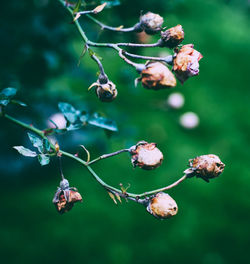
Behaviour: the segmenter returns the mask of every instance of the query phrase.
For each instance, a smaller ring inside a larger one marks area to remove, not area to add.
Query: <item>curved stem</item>
[[[85,43],[89,46],[96,47],[104,47],[111,48],[117,51],[118,52],[120,57],[128,64],[134,67],[138,66],[139,65],[127,59],[123,54],[124,54],[133,58],[140,59],[148,60],[163,61],[169,64],[172,64],[172,56],[162,57],[164,58],[158,57],[151,57],[138,55],[130,53],[127,52],[122,50],[119,46],[144,47],[155,47],[159,46],[159,40],[157,43],[151,44],[144,44],[124,43],[120,43],[116,44],[112,43],[97,43],[89,40],[82,28],[78,20],[75,20],[74,22]],[[73,18],[74,16],[73,11],[70,7],[66,6],[65,7],[65,2],[62,0],[57,0],[62,3],[67,10],[69,11],[72,16]],[[98,21],[102,26],[103,24],[91,16],[87,15],[89,18],[90,16],[92,20]],[[134,27],[134,28],[138,27],[137,23]]]
[[[90,165],[100,160],[108,158],[119,154],[124,152],[128,152],[131,150],[127,149],[123,149],[112,153],[102,155],[95,159],[89,162],[88,161],[88,165]]]
[[[135,26],[127,28],[123,28],[122,26],[116,27],[114,27],[108,26],[104,24],[90,15],[85,15],[94,22],[102,28],[100,29],[106,29],[111,31],[122,32],[132,32],[137,30],[137,23]]]
[[[165,187],[157,189],[152,191],[146,192],[143,193],[138,195],[138,197],[143,197],[151,195],[157,193],[165,191],[170,189],[176,186],[187,178],[187,175],[184,175],[184,176],[180,178],[180,179],[173,183]]]
[[[159,40],[158,42],[150,44],[138,43],[118,43],[115,45],[119,46],[134,47],[146,47],[144,48],[151,47],[159,47]]]
[[[30,123],[30,125],[16,119],[11,116],[7,115],[9,114],[4,114],[4,116],[2,116],[9,120],[24,128],[34,132],[35,133],[43,138],[46,138],[43,131],[40,130],[36,128],[32,125]]]
[[[60,149],[59,152],[60,154],[70,158],[77,161],[78,162],[88,169],[88,170],[97,182],[107,190],[113,193],[115,193],[122,197],[135,201],[139,203],[144,204],[147,202],[147,196],[170,189],[176,186],[187,178],[186,174],[174,183],[162,188],[146,192],[139,194],[124,192],[110,185],[109,185],[100,178],[89,165],[87,162],[76,156]],[[14,123],[24,128],[34,132],[35,133],[45,139],[49,139],[47,137],[42,130],[40,130],[23,122],[16,119],[6,114],[5,113],[3,117],[4,117]],[[107,158],[116,155],[121,154],[119,153],[130,151],[127,149],[123,149],[121,150],[113,153],[102,155],[102,156],[92,161],[91,163],[93,163],[103,158],[100,158],[102,157]],[[51,146],[52,149],[55,150],[55,146],[50,142]]]
[[[126,54],[126,52],[121,49],[120,49],[119,53],[118,53],[121,58],[128,64],[136,68],[136,71],[137,69],[140,73],[145,67],[145,66],[146,65],[142,64],[135,63],[128,59],[124,54]]]
[[[93,60],[96,61],[96,62],[98,65],[101,75],[106,76],[107,76],[105,73],[104,68],[101,62],[97,56],[93,54],[94,55],[90,55]]]
[[[165,62],[169,64],[172,64],[173,58],[173,57],[174,56],[170,55],[166,57],[156,57],[146,56],[138,55],[126,52],[125,50],[123,53],[128,56],[136,59],[151,60],[157,61],[161,61]]]

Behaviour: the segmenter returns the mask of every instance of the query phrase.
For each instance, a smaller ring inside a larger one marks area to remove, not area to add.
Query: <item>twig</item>
[[[123,149],[112,153],[102,155],[95,159],[89,162],[88,165],[90,165],[94,163],[103,159],[105,159],[119,154],[124,152],[128,152],[131,150],[127,149]]]
[[[138,31],[138,24],[135,25],[135,26],[127,28],[123,28],[122,26],[116,27],[114,27],[108,26],[104,24],[90,15],[85,15],[94,22],[101,27],[102,30],[105,29],[118,32],[131,32]]]
[[[130,151],[127,149],[123,149],[113,153],[103,155],[89,163],[86,162],[80,158],[72,154],[67,152],[60,149],[60,154],[72,159],[78,162],[87,168],[87,169],[98,183],[104,188],[108,191],[118,194],[120,197],[127,198],[134,201],[139,203],[144,204],[146,203],[149,195],[152,195],[172,188],[176,186],[187,178],[186,174],[174,183],[162,188],[146,192],[139,194],[137,194],[125,192],[105,183],[94,171],[88,164],[93,163],[101,159],[111,157],[120,154],[120,153]],[[20,126],[31,131],[32,131],[44,139],[48,140],[47,136],[43,133],[43,131],[36,128],[16,119],[4,113],[3,117]],[[51,149],[56,152],[55,144],[54,146],[50,141]]]
[[[158,57],[151,57],[138,55],[124,51],[118,46],[131,46],[137,47],[135,46],[140,45],[142,47],[155,47],[159,45],[159,40],[157,43],[151,44],[143,44],[123,43],[117,43],[119,44],[111,43],[100,43],[94,42],[89,40],[81,26],[78,20],[75,20],[74,22],[86,45],[94,47],[104,47],[111,48],[117,51],[120,57],[128,64],[136,68],[140,65],[127,59],[124,55],[130,56],[130,57],[138,59],[151,60],[159,61],[163,61],[171,65],[172,63],[172,56],[162,57],[164,58]],[[64,5],[66,3],[62,0],[57,0],[62,3],[67,10],[69,11],[73,18],[74,18],[73,10],[69,7]],[[91,17],[92,20],[94,20],[98,21],[98,23],[102,25],[102,23],[97,20],[95,18]],[[134,27],[138,26],[139,25],[135,25]],[[101,66],[98,63],[99,67]]]

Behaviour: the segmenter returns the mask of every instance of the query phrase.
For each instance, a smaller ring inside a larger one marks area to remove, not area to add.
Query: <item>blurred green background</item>
[[[86,128],[57,137],[64,150],[76,153],[80,144],[87,146],[93,157],[130,146],[141,140],[157,143],[165,158],[161,167],[152,171],[143,171],[139,168],[133,169],[126,153],[95,164],[93,168],[106,181],[115,186],[131,184],[129,191],[139,193],[169,184],[178,179],[187,165],[188,159],[204,154],[217,154],[226,165],[224,173],[208,184],[200,179],[190,179],[168,192],[178,203],[179,213],[171,219],[159,222],[140,205],[130,202],[116,206],[101,187],[92,179],[90,174],[76,162],[63,158],[63,171],[72,186],[77,186],[83,197],[83,203],[75,205],[72,211],[64,215],[58,215],[51,201],[60,180],[58,165],[55,159],[49,166],[41,167],[34,159],[22,157],[11,147],[17,145],[30,146],[26,131],[1,118],[0,178],[1,182],[0,253],[2,263],[111,263],[191,263],[208,264],[249,263],[250,232],[249,171],[250,114],[249,103],[250,96],[249,83],[250,41],[249,1],[211,0],[160,0],[156,1],[122,0],[121,4],[105,10],[96,16],[102,21],[113,26],[131,26],[137,22],[141,11],[151,11],[163,15],[167,28],[181,23],[185,31],[185,44],[192,43],[205,56],[200,62],[200,75],[188,80],[183,86],[179,83],[173,90],[154,91],[146,90],[140,85],[134,88],[134,79],[138,76],[134,69],[124,63],[111,49],[94,49],[101,57],[108,76],[117,86],[119,94],[114,103],[106,104],[99,102],[93,91],[87,93],[87,89],[97,78],[97,65],[85,55],[78,68],[77,64],[83,47],[83,43],[67,12],[57,0],[4,1],[1,6],[0,48],[0,88],[14,87],[19,89],[18,97],[30,106],[25,109],[10,106],[7,111],[12,115],[41,128],[46,127],[48,118],[58,112],[57,105],[58,101],[66,101],[81,109],[98,112],[116,121],[119,128],[119,133],[107,134],[101,129]],[[90,21],[81,16],[80,21],[90,39],[101,42],[138,41],[138,35],[130,33],[124,34],[102,31]],[[200,119],[200,125],[192,130],[186,130],[179,125],[179,116],[188,111],[196,112]],[[166,98],[174,91],[181,92],[185,98],[185,106],[179,110],[170,110],[166,105]],[[165,49],[127,49],[139,54],[150,55],[162,55],[172,51]],[[144,41],[155,42],[158,36],[153,36]],[[100,3],[87,1],[93,7]]]

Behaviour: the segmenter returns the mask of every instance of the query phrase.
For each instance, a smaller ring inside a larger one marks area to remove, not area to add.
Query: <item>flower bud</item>
[[[58,187],[53,199],[53,203],[54,203],[57,210],[60,214],[62,214],[71,210],[74,205],[74,203],[79,202],[79,201],[82,202],[82,198],[80,194],[77,190],[77,189],[73,187],[69,187],[69,182],[65,179],[60,182],[60,187]]]
[[[209,182],[210,179],[217,177],[223,172],[225,165],[226,164],[222,163],[219,157],[213,154],[208,154],[210,155],[205,155],[199,156],[193,159],[189,160],[190,166],[191,167],[184,171],[188,177],[192,177],[194,176],[199,177],[203,179],[208,182]]]
[[[161,32],[161,46],[164,47],[173,48],[180,44],[184,39],[184,33],[183,29],[181,25],[177,25],[177,26],[170,28],[168,30]]]
[[[157,62],[150,62],[145,65],[147,69],[142,70],[141,73],[141,79],[142,84],[145,88],[150,89],[157,90],[167,88],[171,88],[176,86],[176,80],[172,72],[163,63]]]
[[[116,97],[118,93],[116,87],[116,85],[112,82],[110,81],[106,75],[100,74],[98,79],[97,82],[93,83],[88,89],[89,90],[93,87],[97,88],[96,89],[96,93],[101,102],[109,102],[113,101]]]
[[[145,32],[150,35],[154,34],[161,30],[161,27],[164,21],[162,17],[160,15],[152,13],[153,12],[147,12],[147,13],[141,16],[140,19],[140,23],[142,30],[143,28]]]
[[[99,99],[103,102],[109,102],[113,101],[116,97],[118,93],[116,87],[114,83],[110,81],[106,82],[108,83],[98,85],[96,89],[96,93]]]
[[[156,168],[160,166],[163,160],[163,155],[161,151],[157,148],[155,143],[149,143],[144,141],[140,141],[134,146],[130,149],[131,159],[132,164],[134,167],[138,166],[143,169],[147,170],[151,170]]]
[[[170,218],[171,217],[177,214],[178,210],[178,207],[174,199],[166,193],[160,192],[161,193],[157,193],[150,201],[147,207],[147,211],[151,214],[157,218],[162,219]]]
[[[183,84],[189,77],[198,75],[199,71],[199,61],[203,56],[197,50],[193,49],[193,44],[187,44],[189,45],[185,45],[175,54],[173,69],[176,75],[177,79],[179,79]]]

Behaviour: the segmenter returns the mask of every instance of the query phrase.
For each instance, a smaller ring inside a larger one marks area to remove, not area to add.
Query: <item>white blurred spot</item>
[[[57,113],[50,116],[48,122],[47,120],[48,127],[53,128],[55,128],[55,126],[50,120],[51,120],[56,124],[59,129],[67,128],[66,127],[66,121],[63,114],[59,113]]]
[[[172,108],[177,109],[181,108],[184,104],[184,96],[180,93],[174,93],[170,94],[167,100],[167,104]]]
[[[198,126],[199,124],[199,118],[196,113],[191,112],[187,112],[182,115],[181,115],[180,119],[180,123],[183,127],[188,129],[192,129]]]

